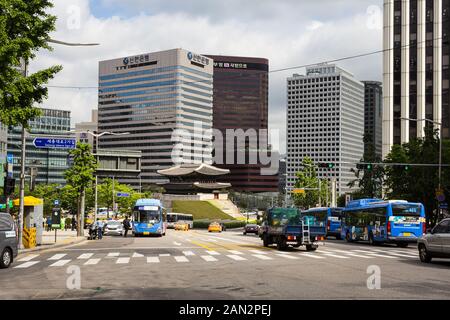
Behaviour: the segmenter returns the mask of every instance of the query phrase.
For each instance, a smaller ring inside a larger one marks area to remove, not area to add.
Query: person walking
[[[49,215],[46,220],[46,225],[47,225],[46,229],[47,231],[51,231],[51,218]]]
[[[100,219],[97,219],[96,223],[98,239],[102,239],[103,233],[103,228],[104,224],[103,223]]]
[[[128,216],[126,216],[123,222],[124,230],[124,237],[127,237],[128,230],[129,230],[131,226],[130,222],[128,218]]]
[[[66,220],[66,219],[65,217],[61,217],[60,226],[60,230],[63,230],[61,231],[65,230],[66,226],[65,224]]]

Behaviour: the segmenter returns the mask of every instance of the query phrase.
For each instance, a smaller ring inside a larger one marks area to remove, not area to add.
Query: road
[[[343,241],[327,240],[314,252],[307,252],[300,248],[281,253],[274,248],[263,248],[259,238],[236,231],[227,231],[219,234],[196,230],[186,231],[168,230],[167,235],[161,238],[105,237],[101,240],[87,241],[77,245],[19,256],[10,269],[0,270],[0,299],[247,299],[438,299],[450,299],[450,260],[435,260],[431,265],[419,262],[416,247],[400,248],[390,245],[373,246],[363,243],[347,243]],[[374,269],[380,271],[380,289],[368,289],[367,282]]]

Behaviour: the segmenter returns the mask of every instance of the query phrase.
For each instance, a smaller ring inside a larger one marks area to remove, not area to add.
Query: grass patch
[[[172,208],[173,212],[177,212],[181,213],[192,214],[195,221],[196,220],[206,219],[215,220],[213,219],[220,220],[235,220],[231,216],[225,213],[215,206],[210,203],[206,201],[180,201],[176,200],[172,202]]]

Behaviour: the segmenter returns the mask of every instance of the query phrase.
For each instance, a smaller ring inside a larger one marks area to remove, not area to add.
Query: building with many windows
[[[50,138],[58,137],[63,138],[75,138],[74,134],[70,133],[71,111],[51,109],[42,109],[42,115],[29,123],[30,129],[26,139],[26,158],[25,165],[27,172],[25,173],[29,176],[31,168],[37,168],[37,176],[35,180],[37,184],[41,183],[48,184],[65,184],[64,171],[68,169],[68,149],[46,149],[36,148],[33,144],[35,137]],[[21,136],[22,130],[20,126],[10,128],[8,136],[8,153],[13,154],[13,177],[18,179],[20,174],[21,142]]]
[[[450,0],[384,0],[384,25],[383,46],[384,50],[383,109],[383,157],[389,153],[393,144],[405,143],[415,137],[424,137],[424,129],[426,125],[434,126],[438,130],[442,129],[442,137],[450,139],[450,93],[449,89],[450,71],[449,65],[450,45]]]
[[[373,146],[376,154],[380,157],[382,156],[382,87],[382,83],[377,81],[363,81],[365,88],[364,127],[364,133],[367,139],[364,150],[366,152],[370,143]]]
[[[269,63],[267,59],[259,58],[207,55],[214,61],[213,101],[214,105],[213,114],[213,128],[221,131],[225,144],[227,130],[242,130],[246,132],[254,131],[257,135],[268,128],[268,80]],[[234,142],[233,161],[228,161],[226,154],[231,151],[219,145],[215,145],[215,152],[223,151],[223,157],[216,157],[216,160],[222,158],[221,163],[214,163],[219,168],[230,170],[230,174],[217,181],[230,182],[232,185],[232,189],[241,192],[278,192],[278,176],[261,174],[263,166],[258,156],[256,163],[251,163],[251,158],[249,150],[249,138],[245,139],[245,150],[238,150],[238,141]],[[261,152],[269,152],[268,135],[258,135],[259,141],[255,153]],[[245,161],[238,163],[238,152],[245,154]],[[219,140],[214,144],[223,142]]]
[[[141,165],[141,184],[158,184],[168,181],[156,171],[171,167],[175,164],[188,163],[212,163],[212,135],[213,59],[181,49],[172,50],[150,53],[99,62],[99,87],[98,132],[129,133],[122,136],[104,135],[99,138],[98,144],[100,149],[121,149],[138,150],[142,152]]]
[[[296,173],[302,169],[302,162],[305,157],[311,158],[316,165],[320,163],[335,163],[334,169],[322,168],[317,168],[319,178],[335,179],[338,194],[343,194],[351,191],[347,186],[348,182],[354,179],[354,174],[350,171],[361,158],[363,154],[364,110],[364,85],[355,79],[352,74],[334,65],[325,64],[307,68],[306,75],[295,74],[287,80],[287,188],[290,192],[295,184]]]

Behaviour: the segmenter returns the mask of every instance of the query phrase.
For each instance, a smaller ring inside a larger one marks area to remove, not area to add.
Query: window
[[[433,229],[433,233],[439,233],[437,234],[444,233],[450,233],[450,220],[445,220],[440,223]]]

